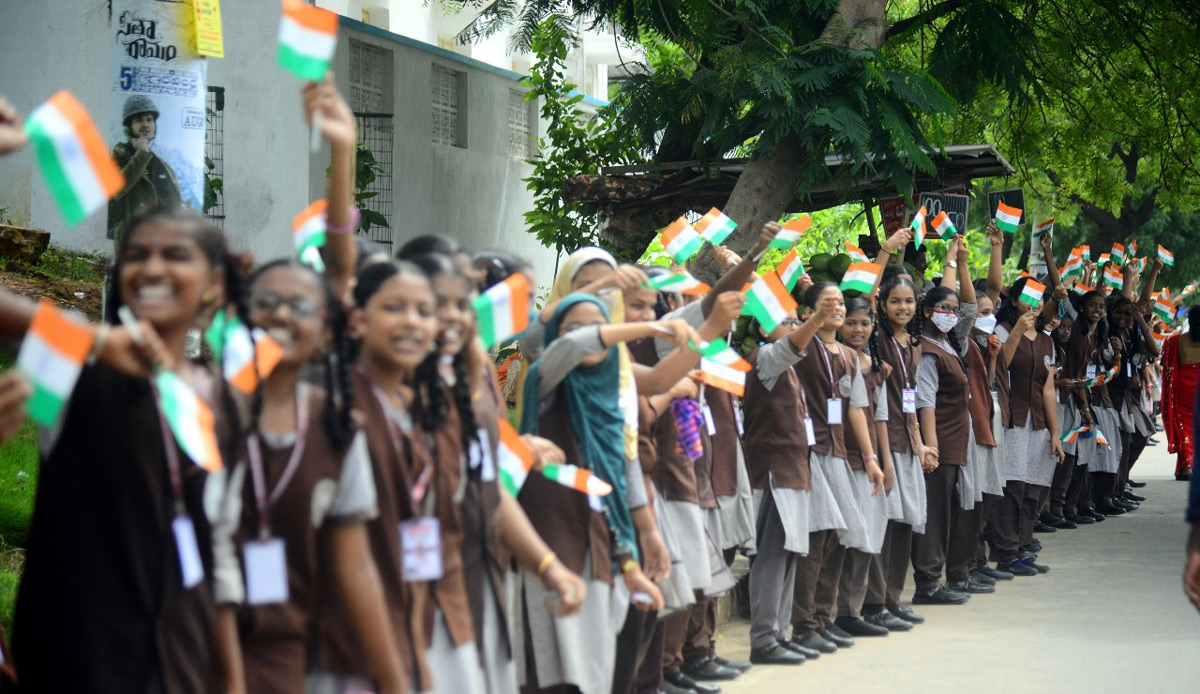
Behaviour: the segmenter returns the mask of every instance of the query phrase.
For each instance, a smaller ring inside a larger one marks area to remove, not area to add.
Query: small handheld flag
[[[1174,255],[1160,244],[1157,248],[1158,252],[1158,256],[1165,266],[1174,266]]]
[[[1083,245],[1079,247],[1081,256],[1084,261],[1090,261],[1090,245]]]
[[[299,259],[312,267],[318,272],[324,272],[324,264],[319,250],[326,244],[326,222],[327,202],[324,198],[312,203],[297,215],[293,221],[293,239],[296,252]]]
[[[695,345],[690,345],[702,354],[700,365],[700,375],[703,382],[714,387],[730,392],[740,397],[744,395],[745,374],[752,370],[752,365],[741,357],[737,352],[725,343],[719,340],[708,343],[705,347],[697,349]]]
[[[67,224],[74,226],[105,204],[124,187],[124,177],[109,153],[85,108],[68,91],[60,91],[31,112],[23,127],[34,147],[39,168]]]
[[[1065,280],[1073,276],[1081,275],[1083,264],[1082,258],[1077,251],[1072,252],[1063,266],[1060,271],[1060,275],[1061,279]]]
[[[546,463],[543,467],[542,472],[543,476],[563,486],[569,487],[583,493],[602,497],[612,492],[612,486],[588,470],[575,465]]]
[[[1060,437],[1060,441],[1064,443],[1074,443],[1080,434],[1089,430],[1090,427],[1083,425],[1080,426],[1063,433]]]
[[[792,249],[776,267],[776,271],[779,275],[781,280],[789,292],[793,290],[804,271],[802,264],[795,249]]]
[[[684,265],[703,245],[703,241],[692,225],[687,222],[686,218],[681,216],[661,233],[661,243],[677,264]]]
[[[958,233],[958,231],[953,224],[945,211],[941,211],[934,219],[932,224],[940,239],[944,241],[949,239]]]
[[[1090,292],[1095,291],[1093,287],[1080,283],[1076,283],[1076,285],[1072,288],[1072,292],[1077,295],[1082,296]]]
[[[754,279],[746,291],[746,300],[742,313],[755,317],[767,333],[775,330],[787,316],[788,313],[797,309],[798,305],[792,297],[775,271],[770,270]]]
[[[1023,211],[1019,208],[1012,207],[1001,202],[998,202],[997,208],[994,220],[997,226],[1004,231],[1008,233],[1015,233],[1021,220]]]
[[[213,413],[207,404],[203,402],[189,384],[171,371],[163,371],[153,378],[158,393],[161,411],[180,447],[195,464],[211,472],[215,472],[223,468],[215,433]]]
[[[1139,246],[1137,239],[1131,239],[1128,249],[1128,253],[1130,258],[1136,257]]]
[[[910,226],[913,232],[915,247],[919,250],[926,237],[927,233],[927,226],[926,221],[927,213],[926,209],[923,205],[916,212]]]
[[[1103,253],[1098,257],[1097,264],[1102,266],[1110,263],[1110,257],[1109,253]]]
[[[498,448],[498,470],[501,483],[512,497],[516,497],[523,486],[534,463],[534,454],[532,450],[513,427],[505,418],[501,417],[499,421],[500,440]]]
[[[856,290],[868,295],[874,288],[876,282],[882,272],[882,265],[868,262],[859,262],[851,265],[843,277],[840,287],[841,291]]]
[[[718,209],[714,207],[697,222],[694,227],[701,237],[713,245],[719,245],[736,229],[737,224]]]
[[[336,47],[337,40],[338,14],[316,7],[300,0],[283,0],[281,21],[278,36],[278,46],[277,60],[278,64],[302,79],[315,82],[323,80],[332,60]]]
[[[1104,276],[1103,280],[1105,284],[1117,290],[1121,289],[1123,285],[1123,274],[1115,267],[1110,265],[1105,267]]]
[[[1055,218],[1050,218],[1035,225],[1033,229],[1033,237],[1037,238],[1044,234],[1052,232],[1054,226]]]
[[[1153,333],[1152,331],[1151,336],[1158,350],[1162,350],[1165,340],[1165,336],[1159,333]]]
[[[674,274],[658,276],[650,279],[644,286],[662,292],[693,295],[707,294],[712,289],[709,285],[698,280],[685,270],[681,269]]]
[[[867,262],[869,259],[862,249],[848,242],[843,243],[847,253],[851,258],[853,262]]]
[[[253,394],[261,379],[266,379],[282,358],[282,349],[262,328],[255,328],[251,340],[251,331],[235,317],[227,325],[222,351],[222,369],[224,378],[245,394]]]
[[[1119,243],[1114,243],[1112,247],[1110,255],[1111,257],[1112,263],[1118,267],[1124,266],[1126,258],[1124,245]]]
[[[491,287],[472,302],[476,314],[480,337],[488,349],[524,331],[528,326],[530,318],[529,308],[530,292],[528,281],[523,273],[518,272],[511,275],[503,281]]]
[[[1019,298],[1020,301],[1032,307],[1036,307],[1042,300],[1046,287],[1042,284],[1030,278],[1026,283]]]
[[[1174,304],[1166,297],[1160,294],[1155,300],[1153,312],[1161,317],[1164,322],[1168,323],[1172,320],[1174,313]]]
[[[801,217],[790,220],[784,224],[782,229],[769,244],[769,248],[776,248],[782,250],[787,250],[791,248],[812,225],[811,217],[807,215],[802,215]]]
[[[1096,443],[1099,445],[1103,445],[1108,446],[1110,441],[1105,437],[1103,433],[1099,427],[1094,427]]]
[[[46,427],[52,426],[57,422],[73,391],[93,342],[92,333],[85,327],[67,318],[48,301],[42,299],[22,342],[16,364],[18,369],[28,377],[34,391],[25,404],[30,417],[39,424]]]

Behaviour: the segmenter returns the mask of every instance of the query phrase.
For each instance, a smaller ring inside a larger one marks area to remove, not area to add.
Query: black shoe
[[[750,650],[750,662],[757,665],[802,665],[806,660],[805,656],[783,647],[778,644]]]
[[[752,664],[745,661],[729,661],[718,656],[712,656],[711,659],[720,665],[738,672],[739,673],[744,673],[752,668]]]
[[[1040,521],[1034,523],[1033,532],[1038,533],[1053,533],[1057,531],[1057,528],[1046,524]]]
[[[950,582],[947,583],[947,588],[958,593],[975,594],[989,594],[995,592],[994,582],[990,585],[979,582],[969,577],[968,579],[962,581]]]
[[[1035,570],[1040,574],[1044,574],[1050,572],[1050,567],[1046,565],[1041,565],[1036,562],[1037,556],[1031,553],[1027,553],[1020,556],[1019,559],[1024,565]]]
[[[983,568],[979,569],[978,573],[998,581],[999,580],[1012,580],[1014,575],[1009,572],[985,565]]]
[[[1128,512],[1125,508],[1110,504],[1098,504],[1095,509],[1096,512],[1106,517],[1123,515]]]
[[[663,675],[663,682],[685,690],[690,690],[698,694],[720,694],[721,690],[720,686],[706,684],[696,681],[685,675],[681,672],[670,676]]]
[[[909,605],[897,605],[894,609],[888,608],[891,613],[901,619],[914,625],[919,625],[925,623],[925,618],[915,613]]]
[[[777,642],[782,647],[803,656],[808,660],[814,660],[820,657],[820,651],[804,647],[793,641],[787,640],[781,640]]]
[[[876,613],[864,615],[863,619],[866,623],[884,628],[890,631],[898,631],[896,632],[908,631],[913,628],[913,624],[894,615],[885,608]]]
[[[994,586],[996,583],[996,579],[983,573],[978,570],[970,571],[969,579],[978,583],[990,586]]]
[[[1140,503],[1133,501],[1127,500],[1121,497],[1115,497],[1112,501],[1113,504],[1119,507],[1124,508],[1128,511],[1134,511],[1140,508]]]
[[[660,681],[658,690],[659,694],[695,694],[694,689],[679,687],[665,680]]]
[[[681,672],[692,679],[700,681],[724,681],[736,679],[742,672],[721,665],[710,657],[699,660],[682,663]]]
[[[963,604],[969,600],[970,596],[969,594],[955,592],[948,590],[946,586],[942,585],[938,585],[932,588],[923,590],[919,589],[914,593],[913,604],[932,605],[959,605]]]
[[[1152,438],[1148,438],[1145,445],[1148,446],[1155,446],[1159,445],[1159,443],[1156,439]]]
[[[807,632],[799,637],[795,636],[792,637],[792,642],[806,648],[817,651],[823,654],[829,654],[836,653],[838,649],[838,645],[832,641],[827,640],[820,634],[816,632]]]
[[[1098,523],[1106,520],[1107,516],[1098,512],[1095,508],[1090,508],[1080,512],[1082,514],[1090,517]]]
[[[1027,565],[1019,559],[1015,559],[1007,562],[999,562],[998,569],[1002,571],[1007,572],[1016,576],[1034,576],[1038,574],[1038,571]]]
[[[1129,486],[1135,489],[1145,488],[1146,484],[1147,483],[1130,480],[1128,483]]]
[[[1022,548],[1023,549],[1030,552],[1037,553],[1042,550],[1043,546],[1040,540],[1035,537],[1028,545]]]
[[[834,622],[835,626],[852,637],[880,637],[889,635],[889,630],[885,627],[872,624],[867,622],[861,618],[851,617],[840,617]]]
[[[832,622],[827,622],[827,628],[818,632],[823,639],[833,643],[840,649],[851,648],[854,644],[853,637],[834,625]]]
[[[1079,514],[1069,514],[1064,517],[1076,525],[1087,525],[1094,524],[1096,521],[1092,517]]]
[[[1146,497],[1142,496],[1131,491],[1126,491],[1122,496],[1123,499],[1137,503],[1141,504],[1139,503],[1146,501]]]
[[[1185,482],[1190,480],[1191,473],[1189,470],[1184,472],[1180,472],[1175,474],[1175,479],[1178,481],[1185,481]]]
[[[1044,514],[1041,519],[1043,523],[1057,529],[1076,529],[1077,525],[1061,515],[1048,514]]]

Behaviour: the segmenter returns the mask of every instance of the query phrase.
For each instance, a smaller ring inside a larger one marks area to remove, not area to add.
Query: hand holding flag
[[[999,201],[994,219],[997,226],[1004,231],[1008,233],[1015,233],[1020,223],[1023,212],[1020,208],[1016,208],[1005,204]]]

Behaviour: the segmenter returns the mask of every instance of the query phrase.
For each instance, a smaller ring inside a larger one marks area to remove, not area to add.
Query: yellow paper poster
[[[224,57],[223,40],[223,35],[219,0],[193,0],[193,8],[196,50],[199,55],[220,58]]]

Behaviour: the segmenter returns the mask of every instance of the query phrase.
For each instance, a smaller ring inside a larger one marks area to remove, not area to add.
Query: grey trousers
[[[810,532],[810,554],[798,558],[796,562],[794,596],[791,615],[794,634],[803,634],[825,629],[825,621],[830,618],[836,600],[837,586],[846,550],[839,544],[836,530]]]
[[[750,639],[752,648],[762,648],[788,638],[787,630],[792,611],[797,554],[784,550],[785,534],[773,496],[769,488],[763,492],[756,521],[756,542],[757,552],[751,560],[749,576],[749,588],[751,619]]]
[[[838,616],[846,616],[856,618],[862,617],[862,611],[867,595],[869,579],[874,558],[878,556],[850,548],[846,550],[837,594]]]
[[[876,555],[871,555],[871,561],[865,605],[868,613],[873,614],[885,607],[890,610],[898,608],[900,597],[904,590],[910,566],[913,538],[912,525],[889,519],[881,553]]]

